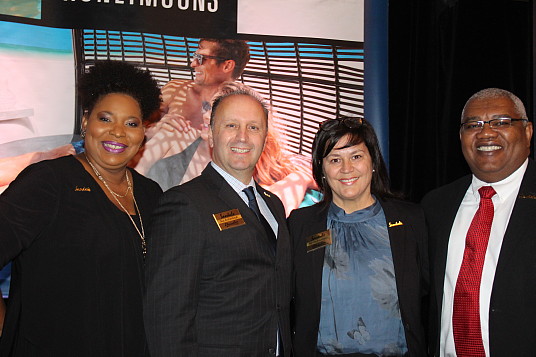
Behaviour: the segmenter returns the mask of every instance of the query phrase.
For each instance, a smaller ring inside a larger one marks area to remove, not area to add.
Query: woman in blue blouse
[[[293,211],[289,218],[289,226],[294,246],[295,288],[293,321],[294,333],[294,356],[301,357],[332,355],[347,356],[426,356],[423,322],[424,316],[422,306],[428,283],[426,230],[423,212],[417,205],[399,200],[390,192],[387,172],[373,128],[363,118],[343,117],[322,123],[313,143],[313,176],[323,194],[322,201],[313,206]]]

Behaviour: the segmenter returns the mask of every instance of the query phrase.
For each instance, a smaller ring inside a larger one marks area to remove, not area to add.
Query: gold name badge
[[[331,231],[329,230],[325,230],[327,231],[320,232],[313,235],[307,238],[306,239],[306,245],[307,253],[311,252],[315,250],[332,244],[332,240]]]
[[[231,228],[237,227],[246,224],[242,217],[238,209],[233,209],[231,210],[219,213],[213,214],[213,216],[217,224],[220,231]]]

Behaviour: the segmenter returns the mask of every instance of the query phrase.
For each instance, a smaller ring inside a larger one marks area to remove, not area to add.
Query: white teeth
[[[358,178],[352,178],[350,179],[343,179],[339,180],[340,182],[345,183],[349,183],[354,182],[358,180]]]
[[[241,153],[245,153],[251,151],[248,149],[232,148],[230,149],[234,152]]]
[[[104,145],[106,146],[113,149],[120,150],[118,149],[123,149],[124,147],[125,146],[116,145],[107,143],[107,144]]]
[[[477,147],[477,150],[480,151],[492,151],[499,150],[503,147],[495,145],[494,145],[492,146],[481,146]]]

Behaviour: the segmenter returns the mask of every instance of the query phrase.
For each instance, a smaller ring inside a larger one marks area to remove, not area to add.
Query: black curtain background
[[[489,87],[499,87],[513,92],[524,102],[530,120],[533,112],[532,34],[533,18],[532,1],[494,0],[392,0],[389,4],[389,59],[390,173],[393,189],[404,193],[409,200],[419,201],[425,193],[470,172],[461,152],[458,133],[461,111],[467,99],[478,90]]]

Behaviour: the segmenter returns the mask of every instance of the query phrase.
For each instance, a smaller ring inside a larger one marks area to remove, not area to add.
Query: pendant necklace
[[[124,195],[120,195],[113,191],[108,185],[104,178],[97,169],[92,163],[89,159],[85,153],[84,154],[87,161],[93,170],[95,174],[104,185],[114,198],[119,205],[128,216],[141,239],[142,253],[145,259],[147,249],[146,244],[144,228],[141,213],[138,207],[132,188],[132,184],[128,176],[127,172],[128,170],[126,168],[125,175],[128,187],[126,192]],[[132,217],[126,209],[121,203],[118,198],[122,198],[126,197],[130,190],[131,191],[135,208],[140,221],[141,233],[138,227],[135,223]]]

